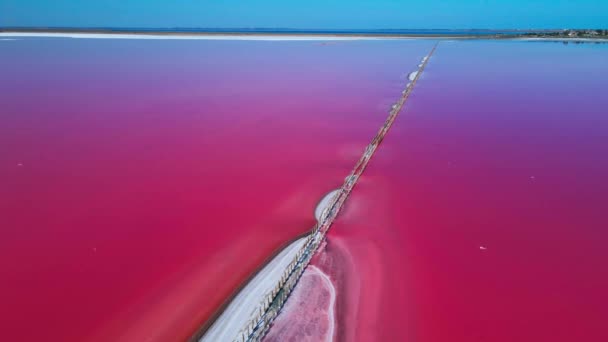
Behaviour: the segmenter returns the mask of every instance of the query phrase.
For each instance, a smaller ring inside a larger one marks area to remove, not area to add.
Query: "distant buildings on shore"
[[[535,32],[523,34],[523,36],[530,37],[555,38],[608,38],[608,29],[566,29],[561,31],[539,32]]]

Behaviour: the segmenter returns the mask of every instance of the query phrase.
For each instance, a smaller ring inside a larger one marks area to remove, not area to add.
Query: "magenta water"
[[[602,95],[608,84],[608,45],[480,41],[441,43],[396,122],[371,161],[331,231],[320,265],[337,282],[337,337],[347,340],[484,341],[603,341],[608,339],[605,323],[608,319],[607,229],[608,167],[608,97]]]
[[[0,217],[1,329],[4,339],[14,341],[48,340],[63,341],[101,340],[184,340],[211,319],[233,294],[273,253],[314,226],[314,209],[321,196],[341,185],[405,86],[406,76],[433,45],[430,41],[277,42],[174,40],[139,40],[30,38],[0,42]]]

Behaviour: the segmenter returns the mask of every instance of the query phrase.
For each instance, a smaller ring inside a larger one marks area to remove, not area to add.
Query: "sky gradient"
[[[292,2],[273,0],[245,1],[223,0],[181,0],[171,1],[149,0],[117,0],[95,1],[65,0],[48,1],[34,0],[5,0],[0,3],[0,26],[43,27],[123,27],[160,28],[180,27],[199,28],[251,28],[346,29],[419,29],[439,28],[456,29],[479,28],[521,28],[525,29],[540,28],[608,28],[608,1],[602,0],[569,1],[565,0],[501,0],[449,0],[405,1],[387,0],[366,1],[356,0],[315,0]]]

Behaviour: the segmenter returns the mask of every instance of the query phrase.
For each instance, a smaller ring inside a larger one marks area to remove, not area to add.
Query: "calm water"
[[[330,235],[327,253],[336,265],[326,267],[335,278],[343,299],[338,301],[340,336],[349,340],[478,341],[607,341],[608,312],[608,205],[608,157],[608,97],[603,94],[608,87],[608,46],[478,41],[478,42],[441,43],[404,110],[374,157]]]
[[[314,226],[314,206],[324,194],[340,185],[386,116],[388,109],[401,93],[407,75],[432,46],[432,41],[282,42],[58,39],[28,39],[0,42],[0,228],[0,329],[5,340],[51,340],[62,341],[103,340],[185,340],[212,315],[261,264],[282,246]]]

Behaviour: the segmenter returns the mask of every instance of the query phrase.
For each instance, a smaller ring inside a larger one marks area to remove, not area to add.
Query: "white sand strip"
[[[278,283],[290,262],[292,262],[296,254],[302,247],[307,238],[302,238],[292,243],[282,251],[259,272],[239,293],[231,302],[217,319],[210,327],[199,341],[207,341],[211,342],[222,341],[232,341],[243,327],[247,324],[261,305],[262,300],[267,297]]]
[[[163,34],[147,34],[125,33],[73,33],[51,32],[0,32],[0,37],[43,37],[66,38],[110,39],[166,39],[189,40],[256,40],[279,41],[337,41],[362,40],[397,39],[392,37],[353,36],[312,35],[293,35],[281,34],[276,35],[254,34],[193,34],[183,33],[177,34],[173,33]]]

